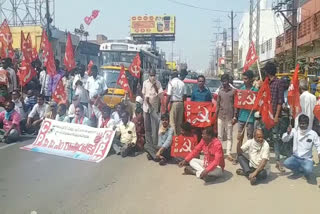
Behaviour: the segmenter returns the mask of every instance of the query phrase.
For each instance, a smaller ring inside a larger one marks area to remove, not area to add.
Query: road
[[[147,213],[158,214],[221,213],[227,214],[240,213],[252,214],[261,213],[289,213],[293,214],[307,212],[312,214],[318,212],[320,190],[318,186],[307,184],[304,179],[291,180],[287,178],[289,173],[282,175],[277,174],[273,163],[271,169],[272,173],[267,181],[257,186],[250,186],[248,180],[235,174],[237,167],[227,162],[225,177],[208,184],[192,176],[182,175],[182,170],[175,165],[169,165],[162,167],[153,162],[147,160],[144,154],[137,157],[124,159],[113,154],[99,164],[69,159],[61,157],[22,150],[18,147],[32,143],[32,138],[9,146],[0,143],[0,214],[87,214],[114,214],[136,214]],[[320,176],[318,167],[316,176]]]

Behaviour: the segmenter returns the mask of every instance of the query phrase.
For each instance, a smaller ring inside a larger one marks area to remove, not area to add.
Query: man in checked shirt
[[[269,82],[271,94],[271,101],[275,125],[270,131],[272,132],[271,138],[271,142],[272,144],[273,142],[276,161],[276,168],[281,172],[285,172],[280,161],[280,146],[282,142],[281,140],[279,123],[280,119],[282,105],[284,102],[284,85],[283,85],[281,80],[276,77],[277,68],[275,64],[272,62],[267,62],[264,68],[264,72],[265,72],[267,77],[269,77],[270,82]]]

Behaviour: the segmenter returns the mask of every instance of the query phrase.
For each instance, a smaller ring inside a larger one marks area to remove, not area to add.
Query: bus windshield
[[[100,74],[104,79],[106,82],[108,88],[121,88],[118,84],[117,86],[117,82],[120,72],[119,70],[103,70],[103,68],[100,72]]]
[[[102,59],[102,65],[110,65],[113,63],[117,63],[115,62],[122,63],[132,63],[133,60],[137,53],[135,52],[131,52],[113,51],[104,51],[101,53]]]

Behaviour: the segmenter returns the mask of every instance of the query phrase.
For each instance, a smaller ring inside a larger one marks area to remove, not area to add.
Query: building
[[[300,0],[299,4],[298,15],[297,38],[297,54],[296,52],[298,62],[304,64],[314,67],[320,67],[320,0]],[[284,71],[292,68],[292,28],[290,26],[286,28],[284,33],[280,35],[276,38],[276,53],[277,59],[280,64],[280,69]],[[314,70],[315,74],[320,75],[319,69]]]
[[[259,36],[260,34],[258,48],[259,52],[258,52],[260,64],[262,66],[267,62],[274,59],[275,57],[276,42],[276,38],[278,35],[283,33],[283,17],[275,15],[271,9],[271,5],[272,1],[270,0],[261,0],[260,3],[260,21]],[[250,18],[249,12],[244,14],[240,22],[239,27],[239,51],[238,69],[241,74],[245,61],[249,46]],[[257,47],[257,44],[254,45]]]

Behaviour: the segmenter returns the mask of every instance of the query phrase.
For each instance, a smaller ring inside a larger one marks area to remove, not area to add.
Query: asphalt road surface
[[[98,164],[76,160],[45,154],[26,151],[18,149],[22,146],[32,143],[34,139],[26,139],[25,141],[10,145],[0,144],[0,214],[84,214],[88,213],[97,214],[139,214],[144,213],[161,214],[218,213],[229,214],[240,213],[253,214],[288,213],[293,214],[307,212],[311,214],[319,213],[320,189],[317,185],[311,185],[301,178],[294,180],[288,179],[289,172],[279,175],[272,164],[271,173],[267,181],[256,186],[251,186],[246,178],[237,176],[235,172],[238,166],[234,166],[227,161],[225,176],[207,185],[203,181],[192,176],[182,175],[182,170],[175,165],[169,165],[162,167],[155,163],[147,160],[145,154],[133,158],[129,157],[124,159],[113,154]],[[315,173],[320,176],[318,166]]]

